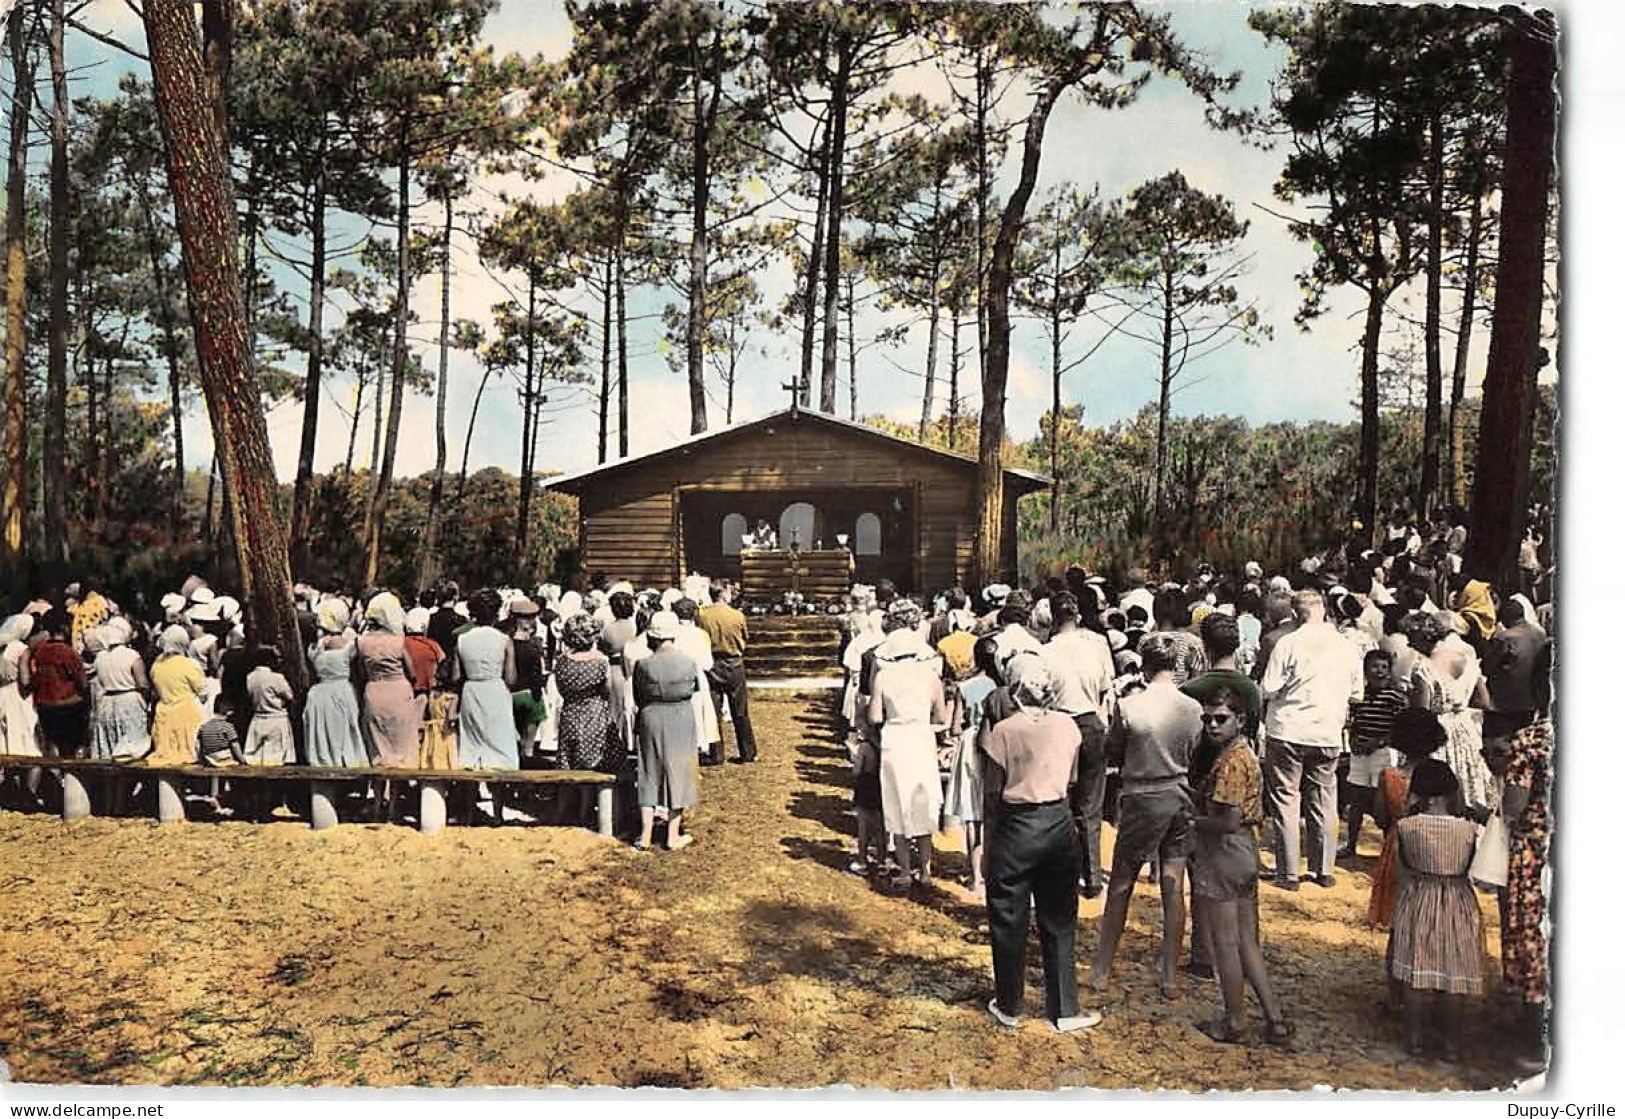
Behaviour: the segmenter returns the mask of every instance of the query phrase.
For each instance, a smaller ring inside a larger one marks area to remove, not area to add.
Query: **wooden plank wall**
[[[974,537],[974,464],[959,465],[849,432],[786,421],[733,437],[727,437],[590,483],[581,496],[582,546],[588,568],[644,585],[667,585],[674,577],[674,492],[678,485],[711,485],[726,489],[770,490],[857,485],[885,485],[908,489],[918,484],[922,591],[938,590],[959,580],[969,568]]]

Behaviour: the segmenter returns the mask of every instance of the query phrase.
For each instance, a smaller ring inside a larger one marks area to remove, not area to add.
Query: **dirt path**
[[[137,819],[79,821],[0,813],[0,1047],[18,1081],[195,1084],[476,1085],[602,1084],[706,1087],[858,1085],[916,1089],[1021,1087],[1306,1088],[1319,1084],[1394,1089],[1482,1088],[1504,1083],[1506,1018],[1489,997],[1470,1016],[1470,1065],[1405,1061],[1395,1021],[1382,1012],[1381,940],[1362,923],[1367,875],[1343,872],[1335,889],[1263,896],[1269,965],[1300,1028],[1296,1052],[1217,1046],[1192,1028],[1218,1004],[1213,984],[1192,985],[1172,1004],[1155,992],[1154,888],[1141,884],[1100,1028],[1063,1038],[1036,1021],[1008,1034],[987,1021],[991,971],[984,915],[957,887],[943,886],[924,902],[885,896],[843,871],[851,832],[844,753],[835,742],[829,697],[773,694],[752,703],[764,754],[760,764],[705,770],[693,848],[644,856],[575,828],[453,829],[431,839],[401,827],[347,825],[318,835],[300,823],[160,826]],[[1083,902],[1079,955],[1092,949],[1101,902]],[[950,850],[940,869],[956,874],[964,858]]]

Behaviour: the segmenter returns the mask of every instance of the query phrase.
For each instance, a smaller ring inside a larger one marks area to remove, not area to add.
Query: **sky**
[[[1172,81],[1155,77],[1132,106],[1110,112],[1064,98],[1051,119],[1032,210],[1058,184],[1098,185],[1103,198],[1122,197],[1136,185],[1178,168],[1195,187],[1230,200],[1249,227],[1240,251],[1251,260],[1238,286],[1274,333],[1255,345],[1231,345],[1189,369],[1172,402],[1176,415],[1231,413],[1255,422],[1355,419],[1362,301],[1355,290],[1334,291],[1309,332],[1293,326],[1300,295],[1297,277],[1311,250],[1293,239],[1280,213],[1295,212],[1272,195],[1283,156],[1206,127],[1198,99]],[[630,291],[630,450],[637,455],[688,435],[687,378],[667,365],[658,315],[673,293],[646,288]],[[1154,5],[1170,15],[1175,33],[1215,69],[1243,75],[1231,105],[1262,105],[1283,58],[1246,25],[1246,4],[1185,2]],[[1119,333],[1063,381],[1063,403],[1085,405],[1086,423],[1103,425],[1131,417],[1156,396],[1158,355],[1152,346]],[[858,411],[917,423],[921,408],[927,332],[921,324],[895,349],[871,348],[859,357]],[[1033,438],[1050,401],[1048,341],[1036,321],[1018,319],[1013,333],[1007,416],[1012,438]],[[596,404],[587,390],[552,389],[537,464],[544,471],[576,471],[596,461]],[[569,48],[570,31],[562,2],[506,0],[488,22],[484,37],[497,51],[559,59]],[[736,389],[736,423],[785,406],[782,384],[798,367],[798,331],[756,336]],[[469,465],[515,467],[519,452],[519,420],[512,383],[493,380],[482,400]],[[452,317],[490,325],[492,305],[513,295],[512,277],[494,276],[481,266],[471,238],[458,236],[453,250]],[[434,400],[414,394],[404,404],[396,474],[413,475],[432,468]],[[111,91],[119,73],[146,65],[81,35],[70,34],[71,61],[84,66],[74,95]],[[343,461],[353,383],[334,376],[322,397],[316,469],[329,470]],[[470,204],[491,215],[500,211],[499,191],[555,202],[579,185],[571,176],[556,172],[536,181],[487,175],[477,180]],[[454,470],[481,371],[472,353],[453,352],[446,401]],[[268,410],[267,421],[279,477],[291,480],[297,459],[302,404],[291,400]],[[413,344],[433,369],[441,299],[438,273],[415,284]],[[138,48],[144,44],[140,24],[123,0],[95,0],[82,20]],[[192,401],[185,426],[191,466],[213,452],[202,401]],[[905,89],[942,101],[947,87],[937,67],[925,63],[900,79]],[[1082,354],[1109,328],[1087,318],[1074,328],[1066,355]],[[775,299],[794,281],[783,262],[757,277]],[[1488,331],[1477,331],[1468,392],[1481,380]],[[996,182],[996,192],[1013,181],[1021,149],[1017,137]],[[967,408],[979,406],[973,355],[961,382]],[[1420,319],[1420,291],[1405,291],[1395,308]],[[722,425],[721,385],[709,384],[711,426]],[[858,336],[869,337],[881,325],[878,311],[859,314]],[[365,463],[371,434],[371,415],[363,415],[357,457]],[[946,411],[946,359],[940,364],[935,412]],[[838,398],[844,415],[848,397],[844,338]],[[1005,109],[1019,109],[1020,87],[1007,93]],[[289,278],[288,289],[301,303],[304,285]],[[1396,321],[1384,343],[1403,342]],[[302,256],[302,246],[284,241],[281,250]],[[418,220],[434,220],[425,206]]]

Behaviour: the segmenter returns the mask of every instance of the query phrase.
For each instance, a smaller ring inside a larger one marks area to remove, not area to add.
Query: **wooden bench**
[[[0,770],[44,768],[57,775],[63,789],[63,817],[66,821],[91,815],[90,799],[81,777],[86,775],[125,779],[150,778],[157,788],[158,821],[166,823],[186,819],[179,784],[182,779],[223,779],[264,782],[309,782],[312,828],[322,830],[337,824],[336,795],[340,784],[370,779],[417,782],[419,787],[419,830],[424,834],[437,834],[446,825],[446,785],[484,782],[493,786],[560,786],[591,787],[597,789],[597,829],[600,835],[613,836],[616,776],[594,771],[558,770],[433,770],[373,767],[357,768],[329,768],[306,766],[239,766],[219,767],[199,765],[147,766],[140,762],[120,763],[98,760],[0,755]]]

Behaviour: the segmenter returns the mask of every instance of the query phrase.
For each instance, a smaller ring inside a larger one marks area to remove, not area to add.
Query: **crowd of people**
[[[1519,589],[1493,587],[1463,567],[1459,525],[1426,532],[1391,526],[1375,550],[1355,544],[1269,576],[1257,562],[1227,574],[1202,564],[1181,581],[1130,570],[1119,587],[1076,566],[1036,587],[950,588],[923,604],[887,583],[855,587],[842,607],[843,698],[857,838],[850,869],[903,894],[932,884],[935,836],[955,824],[964,838],[967,889],[987,905],[995,982],[989,1013],[1007,1027],[1020,1022],[1029,921],[1036,919],[1045,973],[1044,1016],[1064,1033],[1095,1026],[1101,1015],[1081,1005],[1074,971],[1079,899],[1105,898],[1087,986],[1107,989],[1137,878],[1149,865],[1162,901],[1158,984],[1171,997],[1185,978],[1217,979],[1222,1011],[1203,1031],[1223,1044],[1249,1040],[1245,992],[1250,985],[1264,1013],[1264,1041],[1287,1046],[1294,1030],[1263,956],[1257,889],[1332,888],[1339,863],[1358,858],[1368,820],[1381,835],[1366,918],[1389,935],[1384,971],[1410,1049],[1458,1055],[1464,1000],[1483,994],[1483,936],[1475,882],[1498,893],[1504,987],[1526,1009],[1531,1062],[1539,1062],[1546,995],[1552,616],[1540,572],[1523,571]],[[696,576],[663,591],[598,579],[580,589],[461,591],[448,582],[408,599],[379,587],[355,596],[295,588],[311,686],[296,696],[275,648],[245,644],[240,604],[193,576],[149,611],[123,609],[86,582],[34,600],[0,623],[0,752],[15,756],[82,756],[126,763],[504,770],[543,766],[617,773],[638,790],[637,850],[693,844],[684,817],[699,801],[699,766],[724,761],[720,714],[731,716],[739,763],[757,758],[743,661],[749,628],[733,585]],[[502,821],[508,811],[493,782],[466,818]],[[41,768],[22,767],[11,797],[42,798]],[[1115,829],[1110,860],[1101,848],[1104,820]]]
[[[1035,588],[948,589],[926,609],[888,584],[854,588],[844,621],[844,707],[858,837],[850,869],[904,893],[932,882],[932,838],[944,823],[960,827],[968,863],[964,886],[987,904],[997,994],[988,1009],[1005,1026],[1019,1021],[1029,920],[1035,915],[1045,972],[1044,1015],[1061,1031],[1089,1028],[1100,1016],[1080,1005],[1073,969],[1079,899],[1105,896],[1088,986],[1106,990],[1138,874],[1150,865],[1161,894],[1160,988],[1171,997],[1184,976],[1218,980],[1224,1012],[1203,1031],[1222,1043],[1248,1039],[1244,993],[1250,984],[1263,1010],[1265,1041],[1287,1045],[1294,1029],[1260,951],[1259,881],[1288,892],[1336,885],[1338,863],[1358,859],[1368,819],[1381,836],[1367,917],[1389,937],[1385,968],[1410,1051],[1458,1056],[1464,999],[1483,993],[1483,931],[1474,883],[1498,893],[1505,988],[1525,1009],[1530,1064],[1539,1064],[1546,985],[1547,793],[1551,776],[1551,608],[1530,598],[1541,581],[1526,572],[1519,588],[1496,589],[1463,568],[1460,526],[1388,531],[1377,550],[1353,544],[1269,577],[1256,562],[1231,575],[1202,564],[1187,580],[1158,582],[1136,569],[1117,587],[1077,566]],[[1110,863],[1101,856],[1102,817],[1115,824]]]
[[[666,845],[676,850],[694,841],[682,828],[682,813],[698,802],[698,766],[723,762],[718,710],[731,714],[739,762],[756,759],[743,666],[747,624],[729,584],[695,577],[680,588],[642,591],[603,579],[581,591],[543,584],[533,597],[512,589],[482,588],[464,597],[450,581],[407,599],[380,587],[353,597],[298,585],[295,600],[311,686],[297,696],[275,646],[246,644],[241,604],[194,576],[148,611],[122,608],[90,583],[79,582],[29,602],[0,626],[0,753],[25,757],[80,757],[147,766],[306,765],[330,769],[471,770],[506,771],[544,767],[612,773],[636,785],[643,822],[638,848],[649,848],[657,822],[665,821]],[[500,784],[491,782],[477,801],[459,807],[471,819],[500,820],[523,811],[503,804]],[[15,797],[42,804],[41,769],[23,767]],[[264,818],[281,807],[249,796],[220,809]],[[358,809],[376,816],[394,809],[379,799],[380,783]]]

